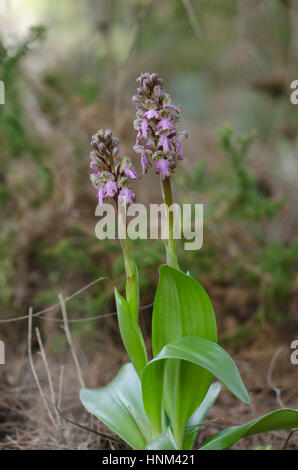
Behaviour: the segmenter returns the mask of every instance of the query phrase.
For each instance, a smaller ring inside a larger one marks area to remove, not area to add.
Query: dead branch
[[[34,378],[40,394],[47,412],[50,419],[56,429],[57,425],[52,414],[50,409],[45,395],[42,388],[35,368],[33,359],[32,354],[32,314],[33,310],[31,306],[29,310],[28,321],[28,353],[29,361]]]
[[[74,345],[69,327],[65,302],[62,294],[59,294],[59,300],[60,302],[63,319],[64,329],[71,352],[77,372],[78,377],[80,384],[80,385],[83,389],[85,387],[85,383],[83,377],[81,369]]]

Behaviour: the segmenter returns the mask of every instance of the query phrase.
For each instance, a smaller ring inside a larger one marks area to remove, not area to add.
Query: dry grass
[[[32,375],[32,370],[23,346],[15,356],[8,354],[7,365],[1,367],[0,412],[0,449],[125,449],[126,445],[96,420],[90,423],[90,418],[81,405],[78,394],[80,386],[77,369],[74,363],[73,355],[67,347],[60,357],[53,354],[50,341],[44,343],[44,351],[49,366],[45,367],[44,357],[39,350],[38,344],[34,338],[32,359],[42,389],[54,419],[54,424],[50,418]],[[298,368],[290,364],[288,343],[284,340],[282,343],[277,341],[277,332],[271,329],[256,337],[254,341],[242,343],[240,351],[234,346],[230,351],[237,363],[244,381],[250,393],[252,403],[249,407],[239,402],[228,391],[224,389],[208,417],[207,424],[203,427],[198,440],[198,445],[211,435],[227,426],[243,423],[272,410],[277,408],[282,404],[289,407],[298,408],[298,397],[297,390]],[[127,360],[122,346],[117,346],[111,335],[106,335],[106,341],[97,346],[95,354],[88,358],[83,354],[84,344],[80,348],[74,341],[73,346],[84,382],[89,387],[101,387],[112,379],[121,365]],[[292,434],[288,443],[289,431],[276,431],[244,439],[234,446],[235,449],[252,449],[261,445],[271,445],[276,449],[282,449],[287,441],[287,449],[298,449],[298,434]],[[88,431],[78,427],[74,422],[103,434],[109,438]],[[53,392],[63,417],[58,413],[52,403]],[[49,385],[49,367],[53,385]],[[278,400],[275,388],[279,388],[280,394]],[[284,346],[277,355],[278,346]],[[272,343],[267,339],[271,337]]]

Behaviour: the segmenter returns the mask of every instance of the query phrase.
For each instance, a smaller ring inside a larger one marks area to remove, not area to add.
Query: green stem
[[[147,355],[146,348],[142,333],[138,323],[139,319],[139,280],[137,267],[132,257],[129,238],[127,236],[125,209],[119,205],[118,208],[118,229],[121,224],[121,234],[125,238],[120,238],[125,266],[126,276],[126,299],[123,299],[115,288],[115,295],[119,325],[121,336],[128,355],[136,370],[140,378],[143,370],[147,362]]]
[[[130,240],[126,237],[125,239],[121,239],[121,244],[124,260],[126,275],[126,297],[132,319],[136,328],[138,327],[139,303],[139,284],[138,273],[137,268],[132,256],[131,251],[130,244]]]
[[[124,260],[125,266],[125,270],[128,278],[129,277],[133,277],[134,271],[134,264],[133,259],[131,253],[130,242],[128,238],[124,238],[126,239],[121,239],[121,244]]]
[[[176,241],[174,238],[174,215],[173,211],[168,211],[169,238],[166,245],[167,260],[167,264],[172,267],[179,269],[177,257],[176,246]],[[171,185],[171,181],[170,177],[165,177],[161,182],[161,187],[163,199],[168,208],[173,204],[172,190]]]

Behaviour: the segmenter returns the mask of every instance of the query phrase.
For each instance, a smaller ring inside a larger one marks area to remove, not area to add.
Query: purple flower
[[[170,176],[171,163],[167,160],[169,159],[161,159],[156,163],[156,167],[155,168],[157,172],[161,174],[162,179],[163,179]]]
[[[168,152],[170,148],[169,141],[169,140],[166,135],[161,135],[158,141],[158,147],[162,147],[164,151],[164,152]]]
[[[183,158],[182,155],[182,145],[181,141],[177,139],[176,142],[176,149],[178,157],[178,159],[182,159]]]
[[[100,169],[100,168],[97,162],[96,162],[92,160],[90,164],[90,168],[94,171],[99,171]]]
[[[148,132],[147,132],[149,127],[148,124],[149,123],[145,120],[143,120],[141,124],[141,131],[142,137],[147,138],[148,138]]]
[[[135,196],[134,192],[130,189],[126,187],[125,187],[121,189],[119,193],[119,197],[121,197],[125,198],[126,202],[126,203],[130,204],[134,202]]]
[[[180,108],[177,107],[171,104],[168,104],[168,108],[174,111],[175,113],[180,114],[181,114],[181,112]]]
[[[134,180],[132,179],[137,179],[139,177],[136,171],[135,171],[130,168],[125,168],[123,171],[125,175],[126,176],[131,179]]]
[[[156,86],[155,86],[153,90],[154,96],[158,98],[161,97],[162,93],[162,86],[158,85]]]
[[[159,128],[163,131],[169,130],[174,128],[172,121],[170,119],[166,119],[164,118],[160,120],[157,125],[157,128]]]
[[[142,153],[141,162],[143,173],[144,174],[145,174],[150,166],[150,165],[145,153],[143,155]]]
[[[104,193],[105,197],[114,197],[115,195],[118,191],[117,184],[116,185],[115,181],[109,180],[105,183],[104,188]]]
[[[136,140],[137,145],[138,144],[142,141],[143,137],[143,136],[142,132],[138,132]]]
[[[137,92],[132,101],[136,107],[136,118],[134,121],[134,127],[138,132],[134,149],[137,153],[141,154],[141,163],[144,174],[151,165],[148,159],[158,161],[157,170],[162,176],[173,174],[177,165],[178,160],[182,160],[182,147],[181,140],[186,132],[177,132],[176,125],[179,120],[181,112],[179,108],[171,104],[171,97],[163,91],[163,81],[155,74],[144,73],[139,76],[137,80]]]
[[[106,198],[118,196],[121,192],[126,196],[129,203],[134,199],[134,194],[130,188],[133,180],[139,177],[133,168],[130,157],[119,157],[119,139],[112,136],[111,130],[106,130],[100,130],[93,136],[91,141],[93,149],[90,154],[91,161],[90,166],[91,170],[90,175],[90,179],[97,192],[98,200],[99,204],[103,204],[103,202]]]
[[[148,139],[145,144],[146,149],[150,149],[152,146],[154,149],[155,143],[155,141],[153,137],[152,137],[148,138]]]
[[[159,117],[159,115],[157,111],[153,109],[151,109],[149,110],[143,114],[143,117],[145,117],[150,120],[154,118],[158,119]]]
[[[169,164],[171,169],[174,169],[175,167],[175,160],[173,156],[171,155],[170,154],[168,158]]]

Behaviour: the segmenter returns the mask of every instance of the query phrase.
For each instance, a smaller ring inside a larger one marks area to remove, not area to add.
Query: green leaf
[[[169,359],[178,359],[195,364],[199,370],[206,370],[210,376],[211,381],[213,373],[234,395],[245,403],[249,403],[249,397],[236,366],[231,357],[217,344],[204,338],[190,336],[181,338],[163,348],[161,352],[150,362],[146,366],[142,375],[142,386],[144,407],[152,425],[153,436],[155,437],[158,430],[162,428],[161,414],[163,395],[162,395],[164,379],[163,369],[162,365]],[[177,394],[177,404],[176,408],[178,412],[170,417],[174,436],[174,437],[180,449],[183,444],[183,435],[181,441],[178,427],[181,423],[181,419],[178,413],[182,408],[186,398]],[[194,403],[196,394],[200,394],[202,390],[191,389]],[[174,389],[180,385],[173,381],[167,385]],[[187,416],[187,421],[190,417],[191,416]],[[183,428],[183,432],[186,422]]]
[[[221,450],[229,447],[242,438],[248,436],[255,434],[276,430],[298,428],[298,410],[288,409],[280,409],[269,413],[260,418],[254,420],[248,423],[238,426],[229,427],[219,432],[210,438],[203,444],[199,450]]]
[[[137,266],[135,262],[131,259],[131,268],[132,272],[127,276],[126,281],[126,298],[127,304],[132,322],[136,328],[138,327],[139,307],[139,278]]]
[[[146,446],[147,451],[148,450],[178,450],[178,448],[175,441],[170,427],[168,427],[157,438]]]
[[[202,424],[203,423],[208,412],[211,408],[216,400],[221,390],[221,384],[218,382],[214,382],[210,387],[203,401],[199,407],[190,419],[187,424],[185,433],[184,437],[183,448],[186,449],[191,449],[194,443]]]
[[[118,319],[119,327],[122,339],[127,352],[129,357],[135,368],[139,376],[141,376],[143,369],[147,363],[147,356],[146,349],[141,331],[139,327],[134,325],[129,313],[128,304],[126,300],[120,295],[115,287],[115,295]]]
[[[195,279],[172,267],[162,265],[159,270],[160,276],[154,304],[152,326],[152,343],[154,356],[158,354],[164,346],[184,336],[197,336],[216,341],[217,337],[215,316],[211,302],[205,290]],[[199,406],[208,390],[213,376],[206,369],[199,368],[192,363],[171,360],[160,366],[163,370],[164,378],[163,396],[165,409],[173,425],[173,430],[176,441],[183,439],[183,430],[189,418]],[[160,415],[158,409],[155,409],[154,432],[161,432],[160,425]]]
[[[94,390],[83,388],[80,392],[80,399],[87,411],[95,416],[134,449],[139,450],[144,449],[146,445],[152,438],[149,422],[143,407],[141,385],[139,378],[132,364],[128,363],[121,368],[117,375],[106,387]]]
[[[208,295],[200,283],[190,276],[176,269],[163,264],[159,269],[160,277],[154,303],[152,322],[152,344],[154,356],[158,354],[164,346],[183,336],[200,336],[215,341],[217,340],[216,322],[213,308]]]

